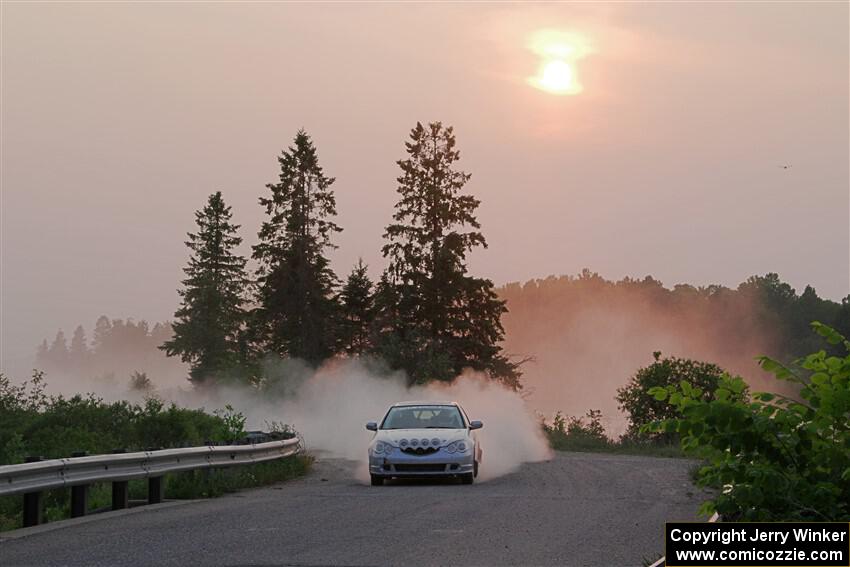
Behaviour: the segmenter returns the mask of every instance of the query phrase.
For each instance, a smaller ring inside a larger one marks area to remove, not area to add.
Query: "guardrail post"
[[[42,507],[43,496],[43,492],[32,492],[23,494],[23,527],[28,527],[37,525],[41,523],[43,518],[43,505]],[[41,461],[41,457],[35,456],[27,456],[24,462],[31,463]]]
[[[148,504],[154,504],[161,503],[164,498],[164,476],[158,476],[148,478]]]
[[[112,497],[111,504],[112,510],[126,509],[129,505],[129,498],[128,481],[124,480],[125,481],[112,481]],[[116,454],[126,453],[126,449],[123,448],[119,449],[114,449],[111,453]]]
[[[164,498],[164,480],[163,476],[157,476],[155,477],[149,477],[148,482],[148,504],[154,504],[161,503]],[[160,450],[162,447],[149,447],[145,450],[149,452]]]
[[[198,471],[197,469],[192,473],[195,477],[200,476],[200,481],[205,485],[209,485],[209,480],[212,474],[212,469],[209,467],[204,467]],[[204,444],[207,448],[215,446],[217,444],[213,441],[208,439],[204,440]],[[207,455],[207,459],[209,462],[209,455]]]
[[[88,499],[89,485],[84,484],[82,485],[76,485],[71,487],[71,517],[80,517],[85,515],[88,507]],[[84,451],[72,453],[71,458],[85,457],[88,453]]]

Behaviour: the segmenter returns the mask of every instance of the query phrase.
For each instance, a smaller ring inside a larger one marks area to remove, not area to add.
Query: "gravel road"
[[[22,565],[155,565],[159,566],[220,565],[357,566],[386,565],[478,565],[639,566],[644,558],[656,559],[663,550],[664,521],[700,520],[695,513],[704,495],[689,483],[690,460],[583,453],[557,453],[551,461],[525,465],[516,473],[467,487],[453,482],[410,481],[378,487],[365,486],[354,479],[354,462],[319,458],[308,477],[277,486],[245,491],[217,499],[103,514],[43,527],[23,537],[0,537],[0,565],[7,567]]]

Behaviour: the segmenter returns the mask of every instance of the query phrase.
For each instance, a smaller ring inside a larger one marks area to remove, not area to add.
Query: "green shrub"
[[[602,415],[600,410],[589,410],[584,417],[566,416],[560,411],[555,414],[551,425],[542,419],[542,427],[553,449],[568,451],[605,451],[613,448],[613,441],[606,436],[604,427],[601,422]]]
[[[213,414],[217,417],[221,419],[225,428],[225,433],[228,439],[239,439],[245,435],[245,431],[244,427],[246,422],[246,418],[241,412],[237,412],[230,404],[226,404],[223,410],[222,409],[214,410]]]
[[[560,411],[555,414],[551,424],[544,418],[540,422],[551,447],[556,450],[586,452],[600,452],[626,454],[648,455],[662,457],[682,457],[682,452],[677,444],[669,444],[656,441],[650,441],[645,438],[636,439],[627,435],[616,440],[611,438],[606,434],[602,421],[602,414],[600,410],[590,410],[582,417],[566,416]]]
[[[676,439],[666,432],[657,432],[642,428],[646,425],[656,421],[677,417],[675,408],[651,395],[650,390],[659,387],[665,388],[684,382],[701,391],[704,398],[710,400],[724,372],[721,368],[714,364],[675,357],[662,357],[662,352],[653,352],[654,362],[648,366],[638,370],[627,385],[618,389],[616,399],[619,404],[619,408],[627,414],[630,423],[625,437],[631,441],[638,443],[650,440],[663,444],[675,443]]]
[[[667,403],[679,416],[646,426],[646,431],[679,435],[684,452],[704,459],[707,463],[698,473],[698,484],[722,489],[700,509],[705,515],[718,511],[725,519],[751,521],[850,521],[850,365],[850,342],[830,327],[814,322],[813,329],[831,345],[844,345],[845,357],[828,356],[824,350],[808,355],[790,367],[766,357],[759,358],[762,367],[780,380],[791,382],[799,388],[799,399],[768,393],[756,393],[748,400],[744,381],[738,377],[723,376],[711,399],[707,399],[703,391],[682,380],[680,384],[654,388],[650,391],[657,401]]]
[[[22,462],[29,455],[51,458],[69,457],[72,452],[85,451],[91,454],[108,453],[115,449],[142,450],[152,447],[162,448],[201,445],[207,441],[228,442],[241,438],[244,434],[245,417],[228,405],[210,415],[201,409],[185,409],[153,397],[146,399],[143,404],[133,404],[123,401],[109,403],[91,394],[70,397],[49,396],[44,393],[44,375],[35,371],[32,379],[18,386],[12,384],[6,376],[0,374],[0,465]]]

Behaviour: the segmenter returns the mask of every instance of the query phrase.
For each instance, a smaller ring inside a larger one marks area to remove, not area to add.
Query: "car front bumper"
[[[450,476],[474,473],[474,457],[472,452],[461,454],[456,453],[451,454],[442,449],[434,453],[426,455],[411,455],[396,449],[389,455],[369,455],[369,470],[372,475],[390,477],[433,476]]]

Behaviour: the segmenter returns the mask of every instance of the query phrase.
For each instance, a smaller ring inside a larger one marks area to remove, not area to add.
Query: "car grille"
[[[437,447],[417,447],[415,448],[411,447],[407,447],[401,450],[407,454],[415,455],[419,456],[428,455],[435,453],[439,450]]]
[[[446,465],[444,464],[439,464],[423,463],[421,464],[398,464],[394,465],[396,472],[441,472],[445,471]]]

